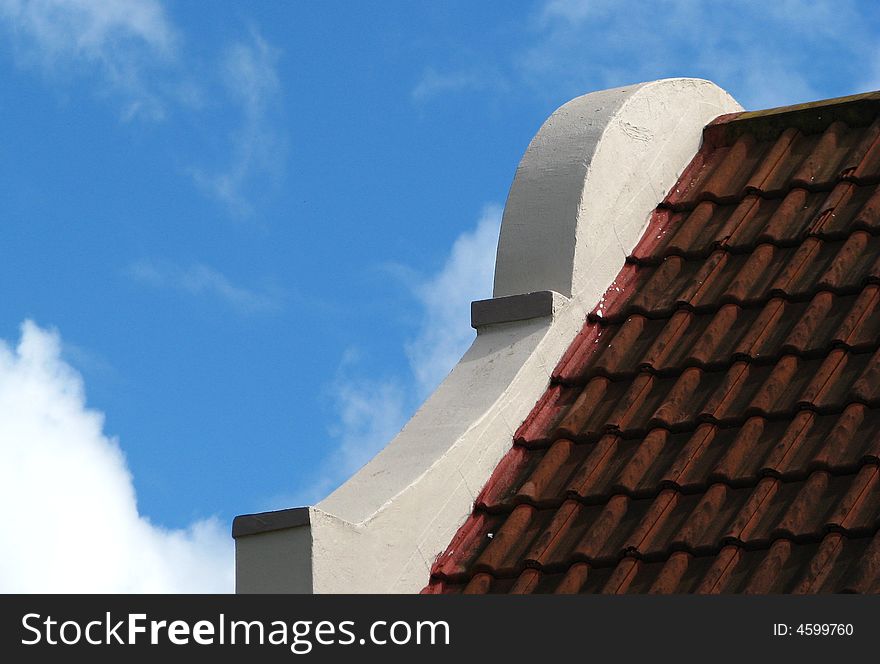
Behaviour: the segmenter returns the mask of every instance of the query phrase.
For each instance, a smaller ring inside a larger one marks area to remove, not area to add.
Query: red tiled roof
[[[721,117],[705,129],[703,146],[672,191],[656,210],[644,237],[555,370],[550,387],[515,436],[514,445],[479,496],[472,514],[434,566],[426,592],[880,592],[880,177],[880,101],[876,94],[841,101]]]

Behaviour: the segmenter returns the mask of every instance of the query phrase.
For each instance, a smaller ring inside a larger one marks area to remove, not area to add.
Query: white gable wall
[[[531,142],[517,170],[505,208],[497,253],[494,295],[497,300],[474,304],[474,320],[492,323],[479,326],[477,337],[456,367],[395,438],[345,484],[308,511],[308,524],[282,528],[285,520],[256,515],[239,516],[236,523],[236,592],[417,592],[427,585],[431,566],[470,513],[476,497],[511,444],[513,435],[546,389],[551,372],[618,273],[644,231],[651,214],[698,150],[704,126],[720,114],[742,110],[735,100],[713,83],[696,79],[667,79],[583,95],[565,104],[548,119]]]

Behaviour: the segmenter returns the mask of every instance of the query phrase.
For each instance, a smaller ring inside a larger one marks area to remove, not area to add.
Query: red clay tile
[[[556,593],[563,594],[576,594],[580,592],[589,575],[590,569],[588,564],[579,562],[571,565],[567,571],[560,580],[555,590]]]
[[[870,127],[865,130],[862,141],[854,152],[854,156],[843,176],[859,183],[868,182],[875,182],[880,175],[880,121],[875,121]]]
[[[426,592],[781,593],[880,592],[880,118],[863,124],[831,107],[804,125],[796,114],[746,118],[727,116],[710,123],[701,149],[653,216],[626,266],[553,372],[549,388],[515,435],[512,448],[476,501],[473,513],[434,565]]]
[[[608,567],[594,567],[584,562],[577,562],[560,571],[525,570],[514,578],[497,578],[481,572],[467,580],[451,581],[435,578],[424,592],[461,593],[488,592],[577,593],[582,592],[623,593],[760,593],[819,593],[842,592],[877,593],[880,588],[880,534],[869,537],[853,537],[833,531],[817,541],[800,543],[785,539],[775,540],[767,549],[746,549],[733,545],[724,546],[719,552],[701,556],[682,551],[674,551],[665,559],[652,561],[626,556]]]

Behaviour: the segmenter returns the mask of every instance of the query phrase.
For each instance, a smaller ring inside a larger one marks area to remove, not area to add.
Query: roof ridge
[[[781,134],[786,129],[795,128],[805,134],[819,133],[836,120],[842,121],[851,127],[866,126],[875,120],[880,110],[880,90],[753,111],[746,111],[721,115],[706,126],[703,139],[715,145],[725,145],[734,141],[747,131],[764,139]]]

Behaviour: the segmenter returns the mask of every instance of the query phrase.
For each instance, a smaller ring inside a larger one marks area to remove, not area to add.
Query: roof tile
[[[674,551],[663,561],[646,561],[628,555],[613,566],[596,568],[585,562],[576,562],[563,571],[548,572],[527,567],[516,579],[495,578],[485,573],[476,575],[466,587],[459,582],[437,581],[432,588],[442,592],[510,592],[567,593],[590,592],[612,594],[641,593],[792,593],[847,592],[880,593],[880,535],[869,538],[851,538],[833,531],[818,542],[800,544],[784,539],[777,540],[767,549],[750,550],[734,545],[725,546],[718,554],[698,556],[682,551]],[[521,583],[520,578],[528,578],[528,584]]]
[[[747,593],[880,592],[880,118],[850,111],[840,104],[817,111],[798,109],[773,115],[726,116],[710,124],[700,151],[652,216],[644,236],[599,307],[592,313],[553,373],[549,388],[514,437],[513,446],[477,499],[473,513],[432,568],[428,592],[652,592]]]

